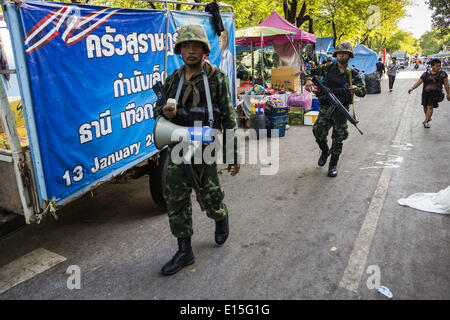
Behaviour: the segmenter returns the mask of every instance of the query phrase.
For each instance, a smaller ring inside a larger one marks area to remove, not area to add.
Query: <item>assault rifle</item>
[[[331,104],[330,108],[328,109],[326,117],[329,118],[336,108],[343,114],[350,123],[354,125],[359,132],[363,135],[363,132],[359,129],[357,125],[358,121],[353,118],[352,116],[333,93],[330,89],[323,85],[315,75],[312,79],[312,81],[317,88],[321,91],[319,92],[326,94],[328,100]]]
[[[188,179],[188,181],[191,186],[195,191],[196,195],[196,199],[199,204],[202,211],[206,211],[204,205],[199,195],[202,190],[202,187],[200,183],[200,180],[191,163],[186,163],[183,161],[179,166],[182,168],[185,174]],[[163,89],[161,81],[158,81],[153,87],[153,89],[160,102],[164,105],[167,103],[167,98]],[[191,143],[188,153],[193,156],[194,153],[194,148]]]

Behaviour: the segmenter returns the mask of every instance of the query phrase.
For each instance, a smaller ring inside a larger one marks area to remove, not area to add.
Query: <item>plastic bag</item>
[[[412,195],[407,198],[400,199],[396,202],[403,206],[408,206],[419,210],[436,213],[449,214],[450,212],[450,186],[445,189],[440,191],[437,193],[416,193]]]
[[[371,73],[373,74],[367,74],[365,77],[366,94],[377,94],[381,93],[381,87],[379,77],[377,73]]]
[[[303,94],[294,93],[290,95],[287,102],[288,106],[300,106],[304,108],[304,110],[307,110],[311,109],[312,105],[312,99],[311,95],[308,91],[304,90]]]

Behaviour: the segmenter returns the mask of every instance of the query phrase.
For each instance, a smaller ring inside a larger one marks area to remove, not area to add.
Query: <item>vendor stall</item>
[[[254,63],[253,48],[254,44],[261,47],[271,44],[278,56],[278,67],[271,69],[271,88],[266,88],[266,78],[261,71],[262,79],[261,86],[255,84],[254,74],[252,74],[252,81],[248,87],[241,87],[238,91],[244,93],[239,95],[240,107],[240,120],[246,120],[254,118],[265,112],[266,120],[271,123],[266,128],[280,128],[280,136],[284,136],[284,128],[288,121],[288,101],[291,94],[304,91],[300,85],[300,73],[304,70],[301,51],[304,45],[316,43],[316,35],[305,32],[294,26],[274,11],[271,15],[257,26],[238,30],[236,32],[236,44],[241,45],[252,45],[252,58]],[[273,107],[267,108],[267,105],[272,106],[276,105],[280,107],[277,111],[286,113],[273,118]],[[251,30],[259,30],[260,36],[243,36],[244,31],[248,32]],[[263,58],[258,60],[262,62],[257,66],[263,68],[265,62]],[[255,66],[252,62],[252,71]],[[263,34],[262,30],[267,32]]]
[[[263,26],[257,26],[253,27],[249,27],[240,29],[236,31],[236,43],[242,45],[251,45],[252,67],[252,81],[254,85],[254,76],[253,72],[254,68],[254,45],[259,42],[259,44],[261,47],[264,45],[264,41],[268,42],[268,41],[276,39],[277,37],[284,36],[289,34],[293,34],[293,32],[271,27]],[[264,73],[265,72],[261,71],[262,78],[262,85],[265,86]],[[262,70],[264,69],[264,59],[261,59]]]
[[[301,72],[300,67],[303,65],[300,52],[302,51],[302,46],[309,44],[314,44],[316,41],[316,35],[304,31],[296,27],[282,17],[274,10],[269,16],[258,25],[261,26],[268,26],[275,27],[279,29],[292,32],[290,35],[279,36],[273,39],[272,44],[280,59],[280,66],[290,66],[299,68],[296,73]]]

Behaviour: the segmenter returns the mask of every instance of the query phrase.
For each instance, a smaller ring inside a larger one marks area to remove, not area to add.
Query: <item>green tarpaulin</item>
[[[264,78],[266,82],[270,83],[270,70],[277,67],[278,61],[278,55],[274,52],[264,51]],[[241,68],[247,76],[247,81],[251,82],[252,76],[252,59],[251,54],[248,54],[239,61],[238,62],[237,67],[238,73]],[[255,79],[262,79],[261,74],[261,63],[262,51],[263,50],[259,49],[254,51],[254,75]]]

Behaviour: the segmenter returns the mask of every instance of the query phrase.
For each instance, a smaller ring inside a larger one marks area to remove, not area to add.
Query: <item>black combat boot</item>
[[[185,237],[183,238],[178,238],[178,245],[179,249],[174,256],[169,262],[165,264],[161,270],[162,275],[166,276],[175,274],[184,267],[192,264],[196,261],[192,250],[191,243],[191,237]]]
[[[328,156],[330,155],[328,147],[325,149],[323,149],[320,157],[318,161],[318,165],[320,166],[324,166],[326,163]]]
[[[337,169],[337,165],[339,158],[339,156],[331,155],[330,163],[329,164],[328,177],[336,177],[338,173]]]
[[[224,220],[216,221],[215,240],[215,242],[219,245],[220,245],[224,244],[228,237],[229,233],[229,230],[228,213]]]

